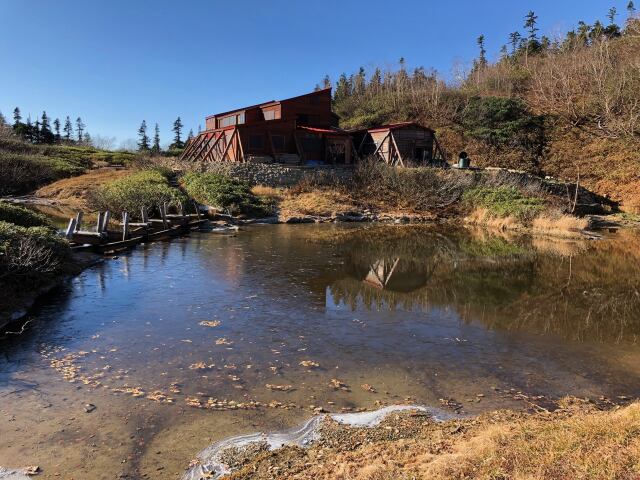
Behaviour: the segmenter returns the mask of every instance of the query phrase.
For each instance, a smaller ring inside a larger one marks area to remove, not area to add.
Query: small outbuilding
[[[378,126],[373,128],[351,131],[357,150],[357,154],[361,157],[375,157],[390,165],[407,166],[442,165],[446,163],[444,154],[437,140],[433,130],[414,122],[403,122]]]

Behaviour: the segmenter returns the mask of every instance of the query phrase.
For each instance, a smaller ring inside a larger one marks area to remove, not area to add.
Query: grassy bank
[[[83,173],[93,166],[99,166],[128,164],[135,158],[135,154],[124,152],[116,152],[104,151],[89,147],[65,145],[34,145],[20,140],[14,137],[0,138],[0,195],[7,195],[24,194],[62,178],[72,177]]]
[[[640,473],[640,404],[636,403],[619,409],[601,411],[591,404],[569,399],[562,401],[555,412],[530,414],[502,411],[485,414],[475,418],[436,423],[420,415],[391,415],[380,426],[370,429],[344,427],[331,421],[323,426],[321,438],[309,448],[285,447],[274,452],[259,451],[252,455],[232,457],[239,469],[227,478],[254,480],[272,478],[345,480],[456,479],[635,479]]]
[[[0,321],[26,298],[43,286],[65,273],[69,269],[70,250],[67,242],[58,235],[55,229],[46,218],[23,207],[0,202],[0,290],[4,293],[0,298]]]

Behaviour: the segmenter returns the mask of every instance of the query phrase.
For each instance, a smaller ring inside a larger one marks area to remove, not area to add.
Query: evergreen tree
[[[53,123],[55,135],[55,140],[58,144],[59,143],[61,139],[61,133],[60,135],[61,128],[61,124],[60,119],[56,118]]]
[[[369,88],[372,92],[377,94],[380,91],[382,83],[382,76],[380,68],[376,68],[370,79],[369,84]]]
[[[149,150],[149,139],[147,135],[147,127],[146,122],[147,121],[143,120],[138,130],[139,141],[138,142],[138,147],[139,151],[145,152]]]
[[[609,25],[614,25],[615,23],[615,18],[617,14],[617,10],[615,7],[611,7],[608,12],[607,17],[609,20]]]
[[[50,144],[54,143],[55,137],[51,129],[49,118],[46,113],[46,111],[43,111],[41,119],[41,124],[39,142],[41,143]]]
[[[160,148],[160,135],[159,126],[157,122],[155,125],[153,142],[152,151],[155,154],[159,154],[161,149]]]
[[[72,138],[73,134],[73,128],[72,123],[69,116],[66,116],[64,128],[63,129],[64,133],[64,137],[67,142],[70,142]]]
[[[539,29],[537,27],[537,20],[538,18],[533,11],[529,11],[525,18],[525,22],[524,27],[528,30],[529,34],[528,38],[530,42],[537,41],[537,33]]]
[[[190,129],[187,137],[187,142],[191,140],[194,136],[193,129]]]
[[[502,45],[501,49],[500,50],[500,56],[501,60],[504,59],[508,58],[509,54],[508,55],[508,50],[506,45]]]
[[[515,55],[517,51],[521,38],[521,34],[516,31],[509,34],[509,43],[511,44],[512,48],[512,55]]]
[[[202,127],[200,123],[198,126],[198,133],[201,133],[202,129]]]
[[[16,129],[21,122],[22,118],[20,110],[18,107],[15,107],[14,112],[13,110],[14,126]]]
[[[478,67],[483,68],[487,66],[486,52],[485,45],[485,39],[484,35],[480,35],[477,39],[477,44],[479,48]]]
[[[174,133],[174,140],[171,148],[178,148],[176,149],[184,148],[184,144],[181,139],[181,135],[183,126],[180,116],[174,121],[172,130]]]
[[[633,16],[635,12],[636,9],[633,1],[631,0],[630,0],[627,5],[627,11],[629,16]]]
[[[36,121],[34,125],[33,124],[33,129],[31,135],[31,140],[32,142],[37,144],[42,143],[41,127],[39,119],[36,119]]]
[[[87,130],[83,135],[83,144],[87,146],[92,146],[92,140],[91,136]]]
[[[6,119],[0,110],[0,126],[7,126]]]
[[[76,122],[76,131],[78,143],[83,141],[83,133],[85,129],[86,126],[82,121],[81,117],[77,117]]]
[[[324,79],[323,80],[323,87],[324,89],[331,88],[332,85],[331,82],[329,75],[325,75]]]

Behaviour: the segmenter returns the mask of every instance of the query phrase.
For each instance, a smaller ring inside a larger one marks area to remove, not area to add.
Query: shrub
[[[38,281],[45,276],[53,275],[60,272],[70,252],[68,243],[58,235],[53,229],[46,227],[25,227],[12,224],[4,221],[0,221],[0,278],[5,284],[18,279]]]
[[[234,214],[240,213],[258,215],[265,215],[269,212],[269,208],[262,200],[252,193],[250,185],[220,174],[212,173],[187,172],[181,179],[181,184],[189,196],[201,203]]]
[[[142,208],[152,209],[164,203],[175,206],[185,202],[187,198],[178,190],[170,186],[166,177],[163,173],[157,170],[142,170],[120,179],[108,183],[92,192],[89,198],[90,206],[100,210],[109,210],[113,212],[129,212],[136,217]]]
[[[532,220],[537,215],[544,210],[546,201],[541,198],[524,196],[516,187],[475,187],[464,192],[463,197],[464,202],[473,207],[486,209],[492,215],[498,217],[514,217],[524,221]]]
[[[48,227],[53,228],[53,226],[47,217],[41,214],[24,207],[5,202],[0,202],[0,221],[10,223],[24,227]]]

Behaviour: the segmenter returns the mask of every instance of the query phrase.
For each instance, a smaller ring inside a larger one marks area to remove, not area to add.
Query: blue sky
[[[35,118],[44,108],[51,117],[82,116],[91,135],[114,136],[120,141],[135,137],[140,122],[159,123],[164,144],[169,139],[172,121],[180,114],[187,129],[197,130],[207,114],[272,99],[285,98],[310,91],[327,73],[335,81],[341,72],[353,73],[362,65],[369,71],[376,66],[395,66],[402,55],[410,68],[421,65],[436,68],[443,76],[450,77],[453,63],[470,63],[477,53],[476,38],[484,33],[490,58],[495,58],[511,31],[520,30],[527,10],[533,9],[539,17],[540,33],[551,35],[571,29],[581,18],[589,24],[598,19],[604,20],[611,5],[619,10],[619,24],[626,15],[627,0],[540,0],[534,1],[480,0],[435,1],[327,0],[308,2],[290,0],[221,2],[201,0],[58,0],[0,0],[0,109],[8,118],[15,106]]]

